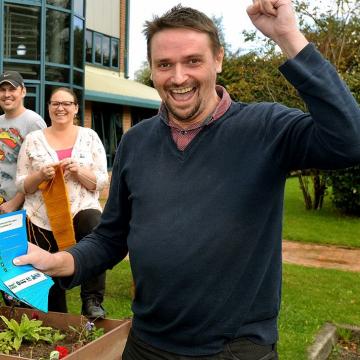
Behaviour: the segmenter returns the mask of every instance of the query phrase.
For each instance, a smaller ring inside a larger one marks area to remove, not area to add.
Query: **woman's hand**
[[[53,163],[51,164],[47,164],[45,165],[38,171],[33,172],[28,175],[24,180],[24,188],[25,194],[32,194],[39,190],[38,189],[39,185],[44,181],[48,181],[55,177],[55,167],[59,164],[57,163]]]
[[[96,177],[94,173],[89,169],[80,166],[74,159],[70,158],[66,158],[61,161],[60,164],[62,166],[64,173],[64,177],[67,178],[71,175],[73,179],[75,179],[90,191],[94,191],[96,188]]]
[[[58,164],[48,164],[44,166],[40,169],[40,175],[42,179],[42,181],[47,181],[52,179],[55,175],[55,166]]]
[[[62,166],[65,178],[70,177],[68,176],[73,176],[77,179],[78,179],[78,175],[80,170],[80,166],[79,165],[74,159],[70,158],[67,158],[60,161],[60,166]]]

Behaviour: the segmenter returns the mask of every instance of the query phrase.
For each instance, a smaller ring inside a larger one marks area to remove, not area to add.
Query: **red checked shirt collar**
[[[230,96],[226,90],[222,86],[218,85],[216,87],[216,91],[221,100],[215,109],[214,113],[208,117],[204,120],[192,126],[185,130],[177,126],[172,120],[168,119],[167,110],[163,102],[160,108],[159,113],[161,117],[170,128],[172,137],[179,150],[183,151],[203,128],[208,125],[220,118],[229,108],[231,104],[231,100]]]

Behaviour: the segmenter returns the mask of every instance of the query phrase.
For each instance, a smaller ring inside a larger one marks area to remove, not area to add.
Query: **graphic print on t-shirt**
[[[13,189],[14,185],[16,169],[16,165],[19,152],[24,138],[21,134],[20,130],[15,127],[0,127],[0,204],[5,201],[10,199],[12,197],[12,193],[8,193],[9,189]]]
[[[9,129],[0,128],[0,161],[8,162],[11,163],[16,162],[20,147],[23,141],[23,137],[21,135],[19,130],[15,128],[7,128]]]

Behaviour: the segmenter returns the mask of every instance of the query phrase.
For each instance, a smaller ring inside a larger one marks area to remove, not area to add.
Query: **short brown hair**
[[[211,19],[203,13],[195,9],[188,7],[184,7],[180,3],[161,16],[154,16],[152,21],[146,21],[144,27],[143,32],[146,38],[147,44],[147,56],[151,67],[151,40],[156,33],[166,29],[183,28],[197,31],[208,34],[211,44],[213,54],[216,55],[222,47],[220,41],[217,27]]]

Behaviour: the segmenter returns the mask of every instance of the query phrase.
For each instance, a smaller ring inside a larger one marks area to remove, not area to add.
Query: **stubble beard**
[[[181,113],[177,111],[167,102],[166,101],[164,102],[167,110],[170,115],[177,121],[183,123],[188,123],[192,121],[196,114],[198,114],[201,106],[201,103],[199,99],[190,110],[186,113]]]

